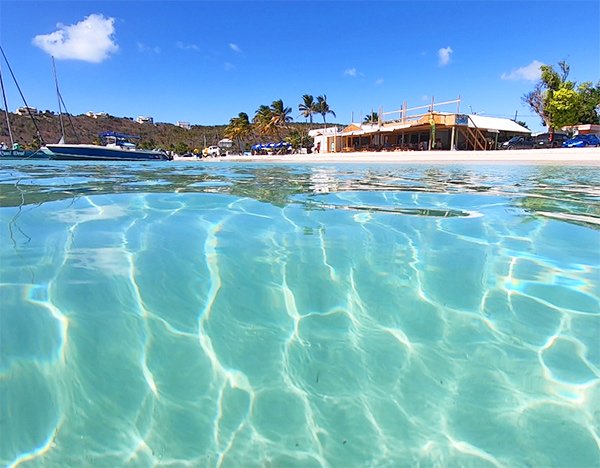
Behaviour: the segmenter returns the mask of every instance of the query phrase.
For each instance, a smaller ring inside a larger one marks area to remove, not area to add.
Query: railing
[[[380,112],[380,119],[381,123],[390,122],[404,122],[416,120],[435,111],[437,106],[437,108],[454,104],[456,105],[456,113],[460,113],[460,96],[455,100],[446,101],[435,103],[433,96],[430,104],[426,105],[407,108],[406,103],[404,101],[402,108],[398,110],[387,112]],[[414,114],[411,112],[427,108],[427,111],[422,113]]]

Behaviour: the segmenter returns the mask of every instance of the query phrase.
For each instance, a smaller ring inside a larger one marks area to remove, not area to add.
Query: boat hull
[[[51,160],[78,160],[101,161],[165,161],[170,159],[168,155],[162,151],[150,150],[111,148],[103,146],[93,145],[77,145],[55,144],[46,145],[45,150]]]
[[[40,159],[47,159],[50,157],[46,153],[41,150],[34,151],[30,150],[13,150],[10,149],[6,150],[0,150],[0,160],[17,160]]]

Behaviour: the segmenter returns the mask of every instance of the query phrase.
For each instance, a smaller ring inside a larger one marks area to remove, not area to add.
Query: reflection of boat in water
[[[53,144],[48,144],[42,149],[50,159],[59,160],[90,160],[99,161],[103,160],[110,161],[159,161],[170,160],[171,158],[167,153],[161,150],[150,150],[138,149],[132,141],[140,138],[138,136],[123,134],[115,132],[105,132],[99,135],[104,145],[82,144],[67,144],[63,143]]]

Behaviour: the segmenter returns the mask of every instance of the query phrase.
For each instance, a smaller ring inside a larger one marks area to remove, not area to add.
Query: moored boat
[[[114,132],[105,132],[99,135],[104,144],[102,145],[86,144],[68,144],[62,143],[52,144],[48,144],[42,149],[52,160],[73,160],[114,161],[163,161],[172,159],[167,153],[161,150],[152,150],[138,149],[131,140],[139,139],[139,136],[125,134]]]
[[[0,160],[26,159],[48,159],[48,154],[47,154],[41,150],[26,150],[18,148],[11,149],[0,149]]]

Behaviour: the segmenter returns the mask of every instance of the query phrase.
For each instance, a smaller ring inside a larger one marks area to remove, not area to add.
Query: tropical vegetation
[[[557,69],[550,65],[541,65],[541,78],[536,84],[533,90],[522,97],[523,102],[542,119],[542,124],[550,129],[554,129],[579,124],[600,124],[600,80],[595,85],[590,81],[579,84],[568,79],[570,67],[566,61],[560,61]]]
[[[291,145],[292,149],[297,150],[300,148],[312,148],[314,142],[313,138],[309,136],[307,132],[301,129],[299,130],[292,130],[289,134],[284,140]]]
[[[312,128],[313,120],[313,115],[317,113],[317,104],[312,95],[306,94],[302,96],[303,102],[298,106],[300,112],[303,117],[309,121]]]
[[[225,136],[237,142],[239,148],[242,152],[244,148],[244,142],[254,135],[254,131],[250,122],[249,117],[246,113],[240,112],[237,117],[231,118],[229,124],[225,130]]]
[[[260,105],[255,114],[253,121],[256,134],[260,136],[273,137],[281,141],[283,133],[288,129],[288,125],[293,119],[291,116],[291,108],[284,105],[283,101],[280,99],[273,102],[270,106],[266,105]]]
[[[282,99],[274,100],[270,105],[262,104],[256,110],[251,122],[247,114],[240,112],[237,117],[231,118],[224,134],[235,141],[241,151],[247,149],[250,140],[263,139],[282,141],[290,143],[293,149],[310,148],[313,144],[313,139],[309,136],[306,128],[295,124],[293,129],[292,109],[284,104]],[[316,114],[321,116],[325,125],[327,124],[327,115],[336,116],[335,112],[330,108],[325,95],[319,96],[315,99],[312,95],[306,94],[302,96],[302,101],[298,106],[301,115],[309,124],[310,129],[313,125],[313,118]]]
[[[316,109],[316,113],[320,114],[323,118],[324,126],[327,126],[326,119],[327,114],[331,114],[336,117],[335,113],[329,106],[326,95],[322,95],[317,97]]]
[[[364,123],[374,124],[379,122],[379,116],[377,112],[372,111],[371,114],[367,115],[364,119]]]

